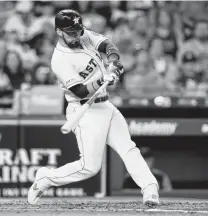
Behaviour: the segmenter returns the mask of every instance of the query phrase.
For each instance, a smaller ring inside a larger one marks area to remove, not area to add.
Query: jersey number
[[[80,72],[79,75],[83,77],[85,79],[89,74],[90,73],[94,72],[93,71],[97,66],[97,65],[94,60],[93,57],[89,62],[84,72]]]

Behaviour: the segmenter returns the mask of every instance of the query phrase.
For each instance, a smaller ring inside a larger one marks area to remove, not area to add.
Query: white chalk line
[[[139,212],[161,212],[172,213],[170,212],[175,213],[195,213],[208,214],[208,211],[198,210],[190,210],[174,209],[173,210],[167,209],[136,209],[130,208],[132,209],[117,209],[116,213],[117,212],[127,212],[129,211],[136,212],[134,211]],[[113,210],[105,209],[98,209],[97,213],[98,212],[114,212]],[[80,209],[72,209],[72,211],[80,211]],[[82,208],[81,212],[83,210]],[[90,209],[89,212],[91,212]]]
[[[197,213],[208,214],[208,211],[196,210],[190,210],[174,209],[173,210],[167,209],[135,209],[136,211],[141,212],[167,212],[172,213],[170,212],[179,213]]]
[[[146,213],[150,212],[155,213],[153,212],[162,213],[187,213],[192,214],[190,213],[203,214],[208,214],[208,211],[204,210],[189,210],[175,209],[169,210],[171,209],[140,209],[128,208],[130,209],[125,208],[121,209],[117,209],[116,213],[123,212],[141,212]],[[35,208],[13,208],[11,212],[15,211],[19,211],[26,210],[27,212],[35,210],[36,212],[49,211],[49,212],[55,210],[58,212],[81,212],[83,211],[87,213],[94,212],[94,213],[99,212],[111,212],[111,213],[115,212],[114,210],[110,209],[97,209],[97,211],[94,209],[72,209],[54,208],[55,209],[46,208],[38,209],[34,207]],[[6,208],[2,208],[1,210],[2,212],[9,209]]]

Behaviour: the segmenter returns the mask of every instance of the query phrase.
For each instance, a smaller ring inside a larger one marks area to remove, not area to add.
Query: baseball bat
[[[67,121],[66,122],[61,128],[61,132],[64,134],[65,134],[69,133],[72,129],[79,121],[86,111],[95,100],[106,87],[108,86],[109,82],[110,81],[105,81],[101,87],[94,93],[88,101],[79,108],[78,108],[74,114],[70,119],[71,120]]]

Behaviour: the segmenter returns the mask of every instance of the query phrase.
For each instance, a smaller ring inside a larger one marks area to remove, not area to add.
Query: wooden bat
[[[67,133],[71,132],[72,128],[77,124],[86,111],[95,100],[103,91],[108,85],[109,83],[109,81],[105,81],[101,87],[94,93],[88,101],[79,108],[78,108],[74,114],[74,115],[71,116],[69,121],[65,121],[67,122],[61,127],[61,131],[63,134],[67,134]],[[112,64],[114,63],[110,63],[108,67],[108,72],[112,72],[115,68],[116,67]]]
[[[108,85],[109,83],[109,81],[105,81],[101,87],[94,93],[88,101],[79,108],[77,109],[75,113],[71,116],[69,121],[65,121],[67,122],[61,127],[61,131],[63,134],[67,134],[67,133],[71,132],[72,128],[77,124],[82,117],[86,111],[95,100],[103,91]],[[112,72],[115,68],[116,67],[112,64],[114,63],[110,63],[108,67],[108,72]]]
[[[94,93],[88,101],[79,108],[78,108],[74,114],[70,119],[71,120],[67,121],[66,122],[61,128],[61,132],[64,134],[65,134],[69,133],[72,129],[79,121],[86,111],[95,100],[106,87],[108,86],[109,82],[110,81],[105,81],[102,86]]]

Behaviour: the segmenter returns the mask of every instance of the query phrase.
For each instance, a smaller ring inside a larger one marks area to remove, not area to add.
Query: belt
[[[103,102],[107,100],[108,100],[108,95],[101,97],[95,99],[94,103],[98,103]],[[88,101],[90,99],[83,99],[85,100],[81,100],[80,103],[82,105]]]

